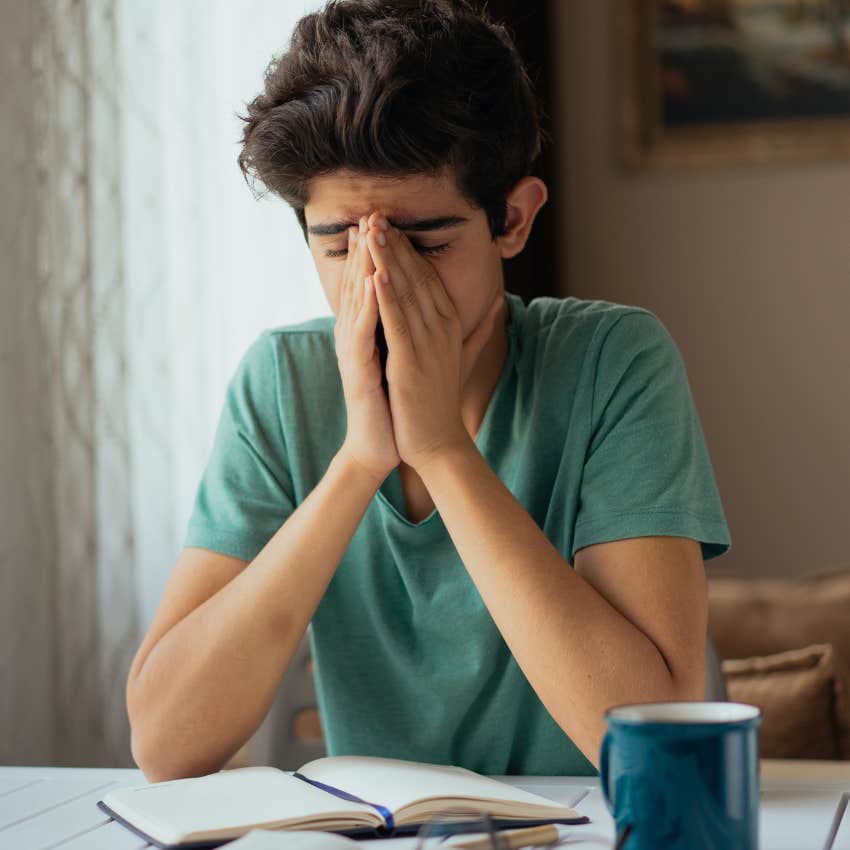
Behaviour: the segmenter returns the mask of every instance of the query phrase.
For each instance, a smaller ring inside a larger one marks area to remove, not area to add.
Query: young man
[[[663,325],[647,310],[598,301],[540,298],[527,305],[503,288],[502,260],[520,253],[547,193],[544,183],[529,174],[540,144],[531,84],[507,34],[462,0],[346,0],[300,20],[288,50],[267,69],[264,91],[249,105],[239,165],[294,207],[335,316],[265,331],[245,355],[232,381],[180,558],[129,675],[127,692],[134,756],[151,781],[217,771],[262,723],[298,644],[310,622],[317,691],[330,754],[369,754],[455,764],[492,774],[592,774],[608,707],[620,703],[704,698],[706,597],[703,561],[728,549],[728,532],[681,356]],[[388,343],[386,396],[376,338],[379,319]]]

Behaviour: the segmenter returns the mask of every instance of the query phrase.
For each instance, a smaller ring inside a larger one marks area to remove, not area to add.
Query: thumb
[[[461,377],[461,389],[465,386],[467,380],[473,369],[482,350],[494,331],[501,307],[505,300],[504,292],[500,292],[494,299],[488,311],[478,325],[463,343],[462,352]]]

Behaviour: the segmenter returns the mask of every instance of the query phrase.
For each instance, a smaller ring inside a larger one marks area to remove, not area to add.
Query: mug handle
[[[609,730],[604,735],[601,746],[600,755],[599,773],[601,789],[608,809],[613,815],[613,806],[609,791],[609,768],[610,750],[612,742],[612,736]]]

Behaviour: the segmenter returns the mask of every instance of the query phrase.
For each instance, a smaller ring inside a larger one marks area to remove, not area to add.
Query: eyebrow
[[[388,219],[391,225],[400,230],[406,231],[421,232],[446,229],[457,226],[467,221],[467,218],[459,216],[444,216],[424,219]],[[319,236],[335,235],[344,232],[349,227],[358,225],[358,220],[342,220],[309,226],[308,233]]]

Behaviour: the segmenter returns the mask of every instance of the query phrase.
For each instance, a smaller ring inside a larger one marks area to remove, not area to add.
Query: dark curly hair
[[[343,168],[376,175],[435,174],[447,166],[453,167],[459,191],[474,206],[485,210],[493,238],[506,232],[506,196],[521,178],[530,173],[541,148],[539,105],[530,80],[508,30],[466,0],[332,0],[319,12],[304,16],[297,22],[287,51],[273,58],[266,69],[264,89],[246,108],[238,163],[256,198],[261,196],[252,183],[257,180],[292,206],[306,238],[305,208],[309,179]]]

